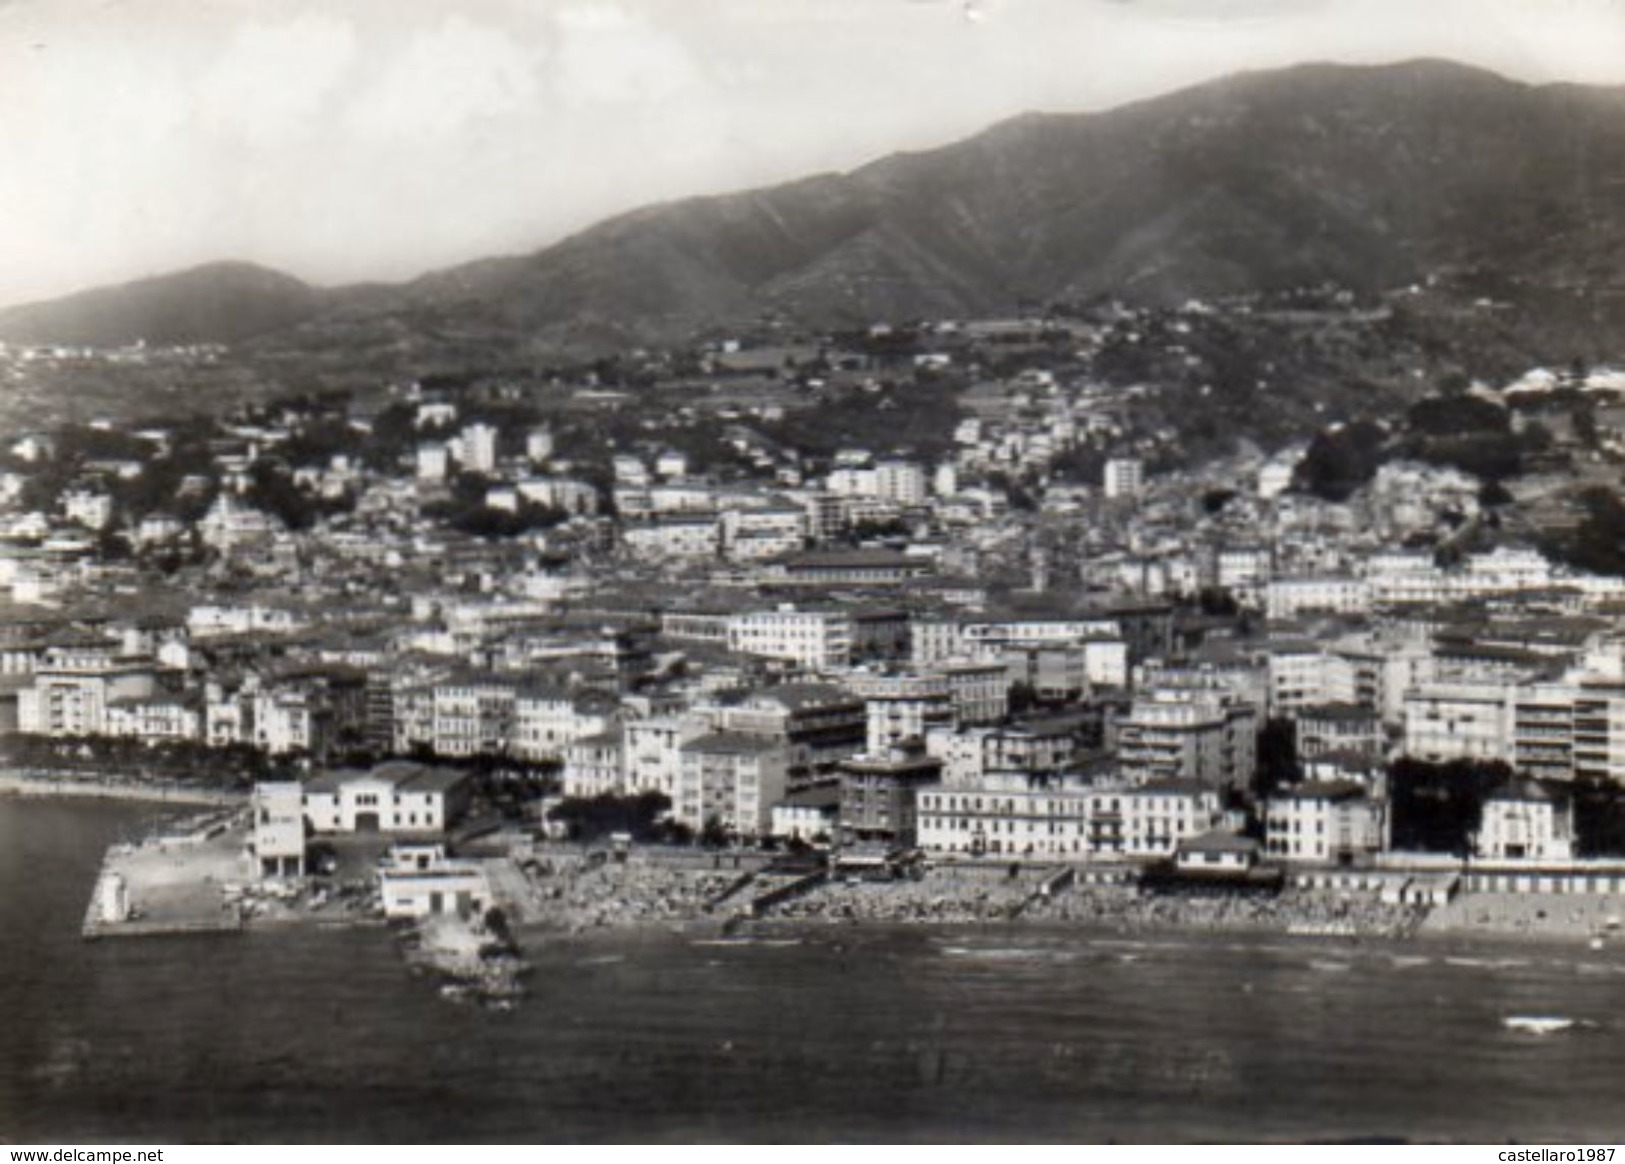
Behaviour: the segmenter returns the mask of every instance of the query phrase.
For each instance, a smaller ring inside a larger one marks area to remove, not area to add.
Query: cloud
[[[385,63],[379,76],[352,102],[345,117],[346,129],[361,135],[410,140],[452,135],[472,122],[522,111],[541,97],[538,74],[546,59],[545,45],[527,45],[500,28],[485,26],[454,14],[433,27],[412,34],[404,47]]]
[[[252,257],[319,281],[405,276],[425,267],[543,244],[592,220],[651,200],[778,181],[949,141],[1023,110],[1099,109],[1230,71],[1314,59],[1372,61],[1441,54],[1534,80],[1625,82],[1625,0],[436,0],[141,0],[0,0],[0,303],[225,257]]]
[[[196,90],[195,108],[207,127],[216,133],[256,136],[276,135],[310,128],[310,122],[325,110],[358,56],[356,30],[347,21],[311,12],[279,24],[251,23],[233,33],[215,63],[202,76]]]
[[[571,4],[560,11],[556,19],[559,41],[552,81],[553,91],[571,109],[597,104],[636,104],[662,102],[705,86],[704,74],[682,41],[650,20],[634,15],[612,3]]]

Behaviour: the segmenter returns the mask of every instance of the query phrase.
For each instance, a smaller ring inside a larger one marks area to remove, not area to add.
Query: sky
[[[401,278],[475,258],[534,250],[612,214],[654,201],[765,185],[957,140],[1018,112],[1100,110],[1233,72],[1318,60],[1376,63],[1428,56],[1479,64],[1520,80],[1625,84],[1625,0],[0,0],[0,304],[23,302],[224,259],[256,261],[322,285]]]

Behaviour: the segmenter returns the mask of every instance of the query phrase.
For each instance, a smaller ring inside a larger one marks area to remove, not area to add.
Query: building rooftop
[[[1375,710],[1350,703],[1328,703],[1303,708],[1296,714],[1300,721],[1307,719],[1350,723],[1376,721],[1379,717]]]
[[[1259,843],[1255,840],[1221,829],[1214,829],[1179,842],[1179,851],[1186,852],[1232,853],[1255,854],[1259,851]]]
[[[1271,799],[1312,800],[1340,800],[1362,798],[1366,795],[1364,787],[1356,782],[1344,780],[1327,780],[1323,781],[1308,781],[1279,789],[1271,795]]]
[[[777,703],[790,711],[826,706],[840,706],[861,704],[862,700],[843,688],[833,684],[817,683],[787,683],[757,690],[748,696],[752,702],[768,701]]]
[[[775,741],[765,738],[727,732],[714,732],[699,737],[681,746],[681,750],[686,753],[730,754],[742,755],[767,753],[777,750],[780,745]]]

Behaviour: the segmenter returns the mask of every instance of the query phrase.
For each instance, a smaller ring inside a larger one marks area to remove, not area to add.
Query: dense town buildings
[[[1484,800],[1477,846],[1498,861],[1568,861],[1580,850],[1570,785],[1625,782],[1625,667],[1618,628],[1625,580],[1562,567],[1528,538],[1492,536],[1470,476],[1438,466],[1393,460],[1347,501],[1329,502],[1303,486],[1304,444],[1182,468],[1166,434],[1142,427],[1140,394],[1093,379],[1038,345],[1028,365],[959,384],[958,415],[936,441],[896,441],[878,428],[829,447],[796,432],[815,378],[784,368],[761,380],[673,377],[646,400],[600,385],[548,386],[550,406],[513,418],[525,388],[493,383],[453,396],[400,385],[354,416],[343,402],[305,403],[221,423],[162,508],[134,508],[131,491],[174,440],[164,429],[75,455],[75,433],[15,443],[7,453],[0,586],[10,599],[0,643],[0,731],[61,746],[250,751],[283,766],[260,800],[265,871],[293,869],[293,793],[306,831],[440,832],[467,805],[472,771],[522,773],[563,798],[662,796],[671,822],[699,835],[920,849],[945,858],[1337,865],[1369,863],[1395,845],[1393,763],[1506,765],[1506,778]],[[958,375],[956,360],[1005,330],[942,329],[907,377]],[[881,357],[826,345],[822,374],[861,397],[883,392]],[[624,430],[611,448],[581,444],[582,419]],[[315,439],[318,432],[349,432],[354,449]]]

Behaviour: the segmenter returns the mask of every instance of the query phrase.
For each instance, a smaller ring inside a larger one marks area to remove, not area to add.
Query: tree
[[[730,838],[727,830],[720,818],[714,814],[705,819],[700,835],[699,840],[702,847],[710,849],[724,848],[728,846]]]
[[[1577,778],[1571,788],[1574,801],[1576,844],[1576,855],[1583,858],[1625,856],[1625,790],[1610,780],[1590,776]]]
[[[1480,506],[1487,509],[1504,506],[1512,503],[1516,499],[1501,481],[1492,479],[1484,482],[1480,489],[1478,499]]]
[[[1256,764],[1253,782],[1253,791],[1259,800],[1265,799],[1283,787],[1299,783],[1303,778],[1303,771],[1297,757],[1296,723],[1288,718],[1271,718],[1258,730],[1256,745]]]
[[[1394,848],[1469,855],[1473,850],[1482,819],[1483,805],[1494,789],[1512,778],[1512,770],[1506,763],[1459,759],[1440,764],[1402,757],[1393,763],[1389,773]]]
[[[1589,402],[1582,402],[1573,409],[1571,416],[1576,439],[1588,448],[1597,448],[1600,437],[1595,413]]]
[[[629,833],[636,841],[660,841],[666,839],[667,833],[663,820],[671,805],[670,798],[656,792],[647,792],[630,798],[606,794],[591,798],[568,798],[549,811],[549,819],[564,823],[572,840],[591,842],[602,839],[616,832]]]
[[[1585,515],[1572,534],[1567,537],[1551,537],[1543,546],[1549,553],[1570,565],[1598,574],[1625,576],[1625,504],[1613,490],[1602,485],[1582,491],[1578,499]]]
[[[1435,436],[1452,437],[1474,432],[1503,433],[1510,431],[1509,411],[1499,405],[1478,397],[1458,395],[1445,397],[1429,397],[1412,406],[1407,414],[1408,425],[1413,431]]]
[[[1383,429],[1373,422],[1360,421],[1340,428],[1324,430],[1316,435],[1304,457],[1295,470],[1294,485],[1328,501],[1344,501],[1374,477],[1382,461],[1382,446],[1385,436]]]
[[[314,523],[320,511],[312,497],[301,490],[284,470],[265,461],[257,461],[251,468],[249,485],[244,498],[251,506],[277,517],[292,531],[308,530]]]

